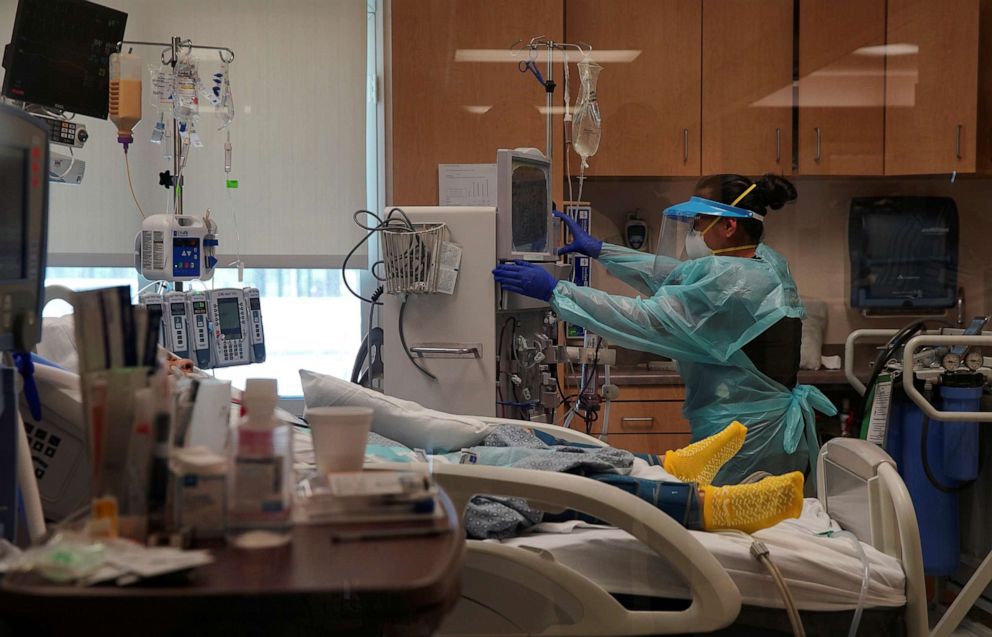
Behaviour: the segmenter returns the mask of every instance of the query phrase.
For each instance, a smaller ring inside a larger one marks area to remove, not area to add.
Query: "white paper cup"
[[[361,471],[364,461],[367,439],[373,415],[373,409],[365,407],[316,407],[306,409],[305,416],[311,427],[316,466],[321,473],[329,473]]]

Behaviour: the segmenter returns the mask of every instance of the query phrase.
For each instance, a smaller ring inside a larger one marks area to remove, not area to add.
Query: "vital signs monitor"
[[[41,314],[44,298],[45,259],[46,255],[48,179],[48,131],[44,126],[18,109],[0,105],[0,351],[31,351],[41,337]]]

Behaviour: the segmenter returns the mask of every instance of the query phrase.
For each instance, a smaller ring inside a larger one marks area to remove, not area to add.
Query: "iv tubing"
[[[871,572],[871,566],[863,547],[855,535],[847,531],[841,530],[834,535],[846,537],[851,540],[855,547],[863,566],[862,581],[856,608],[848,635],[848,637],[855,637],[859,628],[863,612],[869,584]]]
[[[147,218],[135,194],[133,187],[129,166],[128,154],[125,148],[124,154],[126,173],[129,187],[132,197],[137,208],[142,217],[143,218]]]

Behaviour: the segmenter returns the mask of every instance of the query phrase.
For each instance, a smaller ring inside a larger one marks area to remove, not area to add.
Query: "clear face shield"
[[[657,281],[664,281],[673,270],[686,260],[708,256],[711,252],[705,242],[704,237],[716,224],[721,218],[734,218],[738,219],[753,218],[761,219],[760,215],[750,210],[699,197],[693,197],[688,201],[673,206],[665,210],[656,251],[653,278]],[[749,189],[739,197],[738,201],[751,190]]]

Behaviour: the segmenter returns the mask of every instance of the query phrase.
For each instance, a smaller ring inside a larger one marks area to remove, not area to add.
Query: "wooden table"
[[[459,520],[447,496],[442,494],[444,518],[416,524],[441,530],[439,534],[343,542],[332,541],[332,532],[341,530],[384,529],[401,524],[296,526],[289,544],[275,549],[247,550],[221,546],[212,551],[215,561],[192,572],[188,578],[166,584],[122,588],[109,586],[82,588],[51,585],[30,574],[11,574],[0,583],[0,635],[134,635],[144,637],[159,635],[265,635],[431,635],[458,599],[465,543]]]

